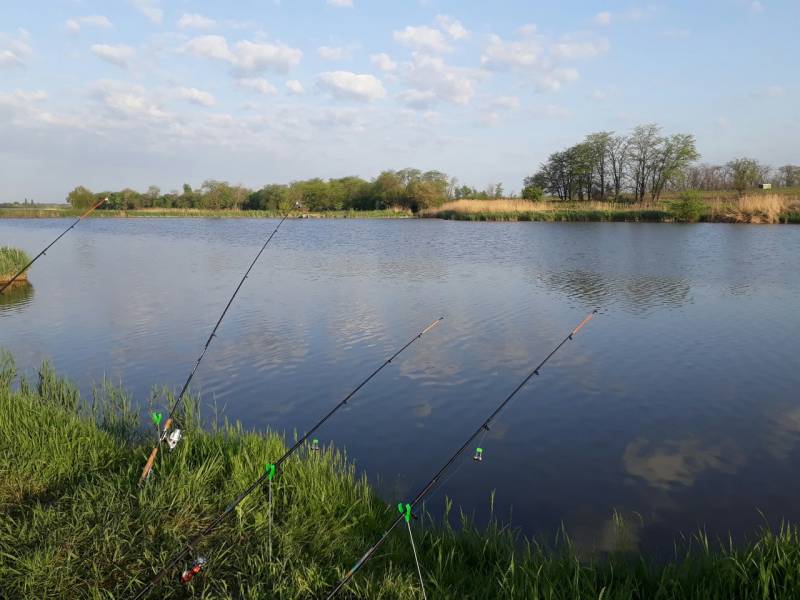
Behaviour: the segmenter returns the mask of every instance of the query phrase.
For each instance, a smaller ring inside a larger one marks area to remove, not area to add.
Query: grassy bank
[[[35,382],[13,386],[14,368],[7,354],[0,358],[0,536],[0,595],[12,599],[69,598],[126,598],[185,541],[203,527],[286,447],[281,436],[247,432],[239,426],[223,425],[203,431],[196,426],[195,410],[183,417],[187,435],[177,450],[158,466],[156,478],[142,491],[135,484],[149,447],[125,394],[108,384],[97,387],[92,401],[83,401],[73,387],[44,366]],[[594,563],[578,562],[564,538],[549,551],[494,523],[479,531],[466,522],[458,531],[425,520],[414,527],[429,599],[538,598],[666,599],[671,598],[800,598],[800,531],[787,526],[777,534],[766,532],[747,549],[716,548],[700,537],[671,564],[654,566],[639,556],[616,554]],[[195,579],[188,594],[176,581],[178,573],[159,586],[151,598],[317,598],[323,595],[395,516],[395,507],[381,501],[340,451],[329,447],[318,454],[303,451],[276,476],[271,561],[269,552],[266,490],[257,491],[197,550],[210,560],[206,574]],[[401,529],[359,574],[342,598],[415,599],[421,597],[407,537]]]
[[[0,246],[0,284],[7,282],[23,268],[29,263],[30,257],[22,250],[6,246]],[[27,279],[27,274],[23,273],[17,279],[17,281],[23,281]]]
[[[284,213],[277,211],[243,210],[178,209],[138,209],[136,210],[96,210],[89,216],[93,218],[125,218],[148,217],[157,218],[172,217],[185,218],[189,217],[206,218],[282,218]],[[76,217],[83,213],[86,209],[74,209],[69,206],[57,207],[36,208],[26,207],[0,207],[0,218],[51,218]],[[364,219],[403,218],[412,216],[410,211],[396,210],[383,210],[365,211],[344,210],[313,213],[294,212],[292,216],[310,218],[327,218],[340,219],[355,218]]]
[[[688,221],[742,223],[800,223],[800,196],[769,194],[756,194],[740,197],[702,195],[690,201],[681,200],[677,198],[667,199],[657,203],[641,204],[602,202],[595,201],[589,202],[530,201],[509,199],[503,200],[460,200],[446,203],[439,208],[423,211],[420,216],[446,219],[476,221],[565,221],[684,222]]]

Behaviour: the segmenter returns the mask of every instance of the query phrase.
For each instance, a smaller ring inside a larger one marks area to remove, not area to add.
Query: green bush
[[[535,201],[542,200],[544,193],[541,187],[529,185],[524,187],[521,194],[523,199]]]
[[[691,223],[698,222],[708,207],[701,201],[699,194],[695,191],[686,191],[681,194],[680,199],[671,203],[670,208],[676,222],[687,223]]]

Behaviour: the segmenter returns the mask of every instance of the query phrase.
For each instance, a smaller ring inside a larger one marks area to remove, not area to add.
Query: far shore
[[[363,219],[434,218],[449,220],[488,221],[601,222],[712,223],[787,224],[800,224],[800,195],[755,193],[741,196],[700,197],[694,200],[667,199],[650,203],[591,201],[566,202],[549,199],[534,201],[517,199],[457,200],[446,202],[437,207],[424,209],[417,213],[400,208],[381,210],[348,210],[317,212],[292,211],[290,218]],[[232,209],[147,208],[126,210],[97,210],[91,214],[92,218],[282,218],[285,212]],[[0,218],[64,218],[81,216],[84,209],[55,205],[0,207]]]

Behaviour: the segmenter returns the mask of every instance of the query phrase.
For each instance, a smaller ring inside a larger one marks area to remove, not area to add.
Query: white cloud
[[[397,70],[397,63],[392,60],[390,56],[384,53],[380,53],[378,54],[374,54],[370,56],[370,60],[376,67],[382,71],[387,72],[393,72]]]
[[[0,68],[25,67],[25,60],[32,55],[32,50],[29,44],[30,36],[29,32],[24,29],[19,29],[16,36],[0,33]]]
[[[159,101],[155,99],[151,93],[141,86],[116,81],[105,80],[95,83],[94,95],[111,114],[117,117],[124,117],[141,118],[148,120],[164,121],[170,115],[162,109]]]
[[[253,73],[268,70],[285,73],[298,64],[302,57],[302,51],[288,46],[282,43],[251,42],[246,40],[240,41],[231,49],[224,37],[216,35],[208,35],[193,38],[181,49],[186,53],[197,56],[219,60],[229,63],[236,71]]]
[[[448,65],[439,57],[434,57],[421,53],[414,53],[411,62],[404,65],[403,77],[410,89],[400,94],[400,100],[405,103],[416,108],[429,105],[437,101],[441,101],[464,105],[469,103],[475,93],[477,81],[480,77],[479,73],[471,70]]]
[[[297,80],[288,80],[285,84],[289,92],[296,95],[300,95],[305,92],[304,88],[301,82]]]
[[[579,72],[573,68],[557,68],[540,75],[536,82],[536,89],[541,92],[546,91],[559,91],[565,83],[576,81],[579,77]]]
[[[544,49],[537,39],[526,39],[518,41],[505,41],[497,35],[491,34],[489,44],[480,57],[481,66],[491,70],[503,70],[511,68],[526,69],[538,66],[541,62]]]
[[[91,51],[98,57],[114,65],[124,69],[128,67],[129,61],[134,57],[135,53],[134,49],[125,45],[118,45],[96,44],[91,46]]]
[[[593,21],[596,25],[605,26],[610,25],[611,21],[611,13],[608,11],[602,11],[593,17]]]
[[[131,5],[149,20],[155,24],[161,24],[163,19],[163,11],[159,6],[159,0],[130,0]]]
[[[443,34],[440,30],[425,26],[408,26],[400,31],[394,31],[393,36],[395,40],[403,44],[419,50],[430,51],[439,53],[451,50]]]
[[[76,33],[80,30],[82,26],[93,27],[104,29],[108,29],[113,26],[109,19],[102,15],[88,15],[88,16],[69,18],[65,24],[66,28],[71,32]]]
[[[369,74],[357,74],[346,71],[322,72],[318,77],[318,82],[321,87],[337,97],[368,101],[374,101],[385,97],[386,92],[380,80]]]
[[[603,38],[596,40],[572,40],[568,39],[555,43],[549,43],[532,29],[529,35],[516,40],[505,40],[494,34],[489,37],[489,42],[481,56],[481,66],[485,69],[493,71],[518,71],[530,74],[537,91],[559,91],[565,83],[578,79],[579,73],[575,68],[563,65],[564,61],[593,58],[608,50],[609,42]]]
[[[348,52],[344,48],[338,47],[321,46],[317,49],[317,53],[319,57],[325,60],[341,60],[348,57]]]
[[[600,102],[607,100],[608,95],[604,90],[596,89],[592,91],[590,98],[593,100]]]
[[[486,125],[492,127],[499,125],[501,118],[498,112],[489,112],[482,117],[481,122]]]
[[[441,29],[446,33],[454,40],[459,40],[467,38],[471,33],[465,28],[464,28],[460,21],[454,19],[448,16],[442,15],[437,15],[436,21]]]
[[[750,10],[754,13],[759,13],[764,12],[766,8],[764,4],[758,0],[754,0],[749,3]]]
[[[178,21],[178,26],[182,29],[200,29],[204,30],[213,29],[217,24],[215,20],[196,13],[184,13]]]
[[[566,41],[559,42],[553,45],[552,51],[559,58],[567,60],[586,59],[593,58],[609,50],[610,45],[607,39],[602,38],[598,40]]]
[[[177,91],[178,97],[191,103],[207,107],[215,106],[215,99],[211,93],[194,88],[180,87]]]
[[[238,85],[244,88],[261,94],[266,96],[277,95],[277,89],[264,78],[242,78],[237,80]]]
[[[353,8],[353,0],[327,0],[327,4],[336,7],[349,8]]]

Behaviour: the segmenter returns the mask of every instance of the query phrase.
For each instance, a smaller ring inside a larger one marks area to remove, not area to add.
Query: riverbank
[[[129,597],[170,555],[200,529],[286,449],[281,436],[248,432],[239,425],[221,425],[201,431],[193,407],[181,420],[186,434],[178,450],[157,467],[155,479],[142,491],[135,484],[153,437],[152,429],[143,434],[128,397],[110,384],[99,385],[91,401],[82,400],[74,387],[45,366],[34,383],[16,385],[13,364],[7,354],[0,357],[0,449],[4,456],[0,477],[0,588],[13,599]],[[428,595],[432,598],[777,598],[800,596],[800,531],[788,526],[776,534],[765,532],[753,544],[738,550],[699,537],[670,564],[654,566],[644,557],[621,552],[594,562],[579,562],[564,539],[552,550],[521,539],[511,530],[495,523],[480,531],[466,523],[458,532],[425,519],[414,528]],[[341,451],[330,447],[318,453],[302,451],[278,474],[274,488],[272,561],[269,554],[266,490],[254,493],[197,551],[210,559],[207,571],[193,582],[194,591],[215,598],[316,598],[323,595],[396,515],[395,498],[384,504]],[[407,536],[398,530],[376,558],[361,571],[342,598],[416,599],[421,595]],[[173,571],[151,598],[186,597]],[[626,548],[624,527],[619,530],[621,548]]]
[[[88,216],[92,218],[182,218],[192,217],[201,218],[282,218],[285,213],[278,211],[244,210],[177,209],[103,210],[95,211]],[[292,218],[369,219],[407,218],[413,217],[411,211],[386,209],[388,210],[361,211],[349,210],[311,213],[307,212],[291,212]],[[58,207],[0,207],[0,219],[7,218],[56,218],[77,217],[84,213],[86,209],[74,209],[68,206]]]
[[[574,202],[507,200],[459,200],[446,203],[439,208],[422,211],[422,217],[456,220],[478,221],[617,222],[664,222],[750,223],[754,224],[769,223],[800,224],[800,197],[785,195],[770,194],[705,199],[701,196],[694,199],[674,199],[648,204],[640,204],[605,202]]]

